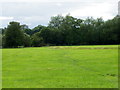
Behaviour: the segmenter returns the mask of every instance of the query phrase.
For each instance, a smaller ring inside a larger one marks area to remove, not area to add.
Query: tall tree
[[[21,32],[21,27],[19,22],[13,22],[15,21],[11,22],[10,22],[5,33],[5,47],[10,47],[11,48],[19,46],[24,45],[23,43],[24,35],[22,31]]]
[[[59,28],[63,22],[64,17],[60,15],[55,16],[51,17],[51,19],[48,25],[49,27],[59,29]]]

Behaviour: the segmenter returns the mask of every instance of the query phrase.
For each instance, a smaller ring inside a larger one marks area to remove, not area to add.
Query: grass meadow
[[[3,70],[2,79],[2,87],[5,88],[117,88],[118,86],[118,45],[98,45],[94,46],[58,46],[40,47],[22,48],[6,49],[2,49],[2,59],[3,67],[2,65]]]

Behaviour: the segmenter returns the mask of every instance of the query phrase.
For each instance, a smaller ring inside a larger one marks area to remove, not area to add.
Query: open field
[[[3,88],[117,88],[118,86],[118,52],[117,45],[103,45],[99,46],[95,45],[97,46],[57,46],[29,48],[8,49],[4,49],[2,50],[3,60]]]

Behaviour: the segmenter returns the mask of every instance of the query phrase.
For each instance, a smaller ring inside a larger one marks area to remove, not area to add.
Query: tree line
[[[13,22],[15,21],[10,22],[8,26],[4,28],[0,29],[0,31],[2,31],[0,35],[0,38],[2,38],[2,42],[1,45],[5,48],[16,48],[20,46],[27,47],[36,47],[52,45],[56,46],[61,45],[105,45],[109,44],[110,45],[115,44],[119,44],[120,40],[119,41],[120,27],[120,16],[117,16],[110,20],[105,21],[101,18],[93,19],[95,18],[89,17],[86,19],[85,20],[76,18],[70,15],[66,15],[65,17],[61,15],[56,15],[58,16],[51,17],[51,19],[48,24],[48,26],[39,25],[36,27],[32,29],[31,29],[26,25],[20,25],[20,23],[18,22]]]

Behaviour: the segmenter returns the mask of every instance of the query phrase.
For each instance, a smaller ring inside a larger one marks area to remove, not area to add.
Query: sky
[[[59,14],[64,16],[68,14],[68,13],[74,17],[84,19],[88,17],[98,18],[101,17],[105,20],[111,19],[117,15],[118,13],[118,1],[120,0],[0,0],[0,28],[6,27],[8,25],[10,21],[16,21],[22,23],[20,24],[25,24],[29,26],[29,28],[33,28],[37,26],[38,25],[43,25],[47,26],[48,22],[49,23],[51,16],[55,16]]]

